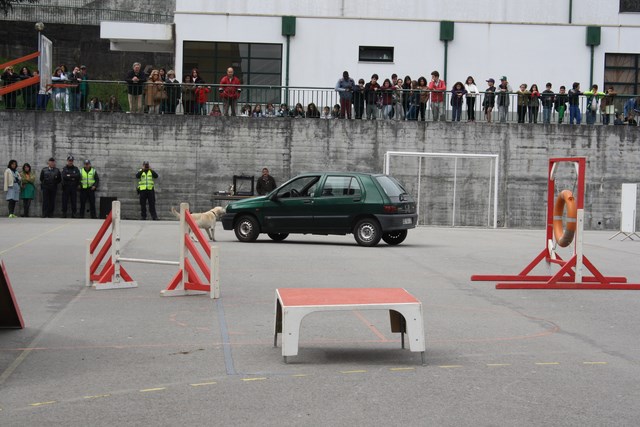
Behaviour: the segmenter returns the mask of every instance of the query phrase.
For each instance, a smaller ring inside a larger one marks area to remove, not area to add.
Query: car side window
[[[352,196],[360,194],[360,187],[358,182],[355,178],[347,176],[329,176],[325,181],[321,194],[322,197],[329,197]]]

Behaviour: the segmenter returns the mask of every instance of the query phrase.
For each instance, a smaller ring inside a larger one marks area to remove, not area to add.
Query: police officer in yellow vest
[[[79,185],[80,193],[80,218],[82,218],[86,212],[86,202],[89,201],[89,207],[91,218],[96,219],[95,193],[98,187],[99,179],[97,172],[92,166],[90,160],[85,160],[83,169],[80,172],[80,181]]]
[[[146,206],[147,200],[149,205],[149,211],[153,220],[158,220],[155,204],[154,179],[158,179],[158,174],[150,168],[148,161],[144,161],[142,169],[137,172],[136,177],[138,180],[137,191],[138,191],[141,209],[141,220],[146,220],[147,213],[146,210]]]

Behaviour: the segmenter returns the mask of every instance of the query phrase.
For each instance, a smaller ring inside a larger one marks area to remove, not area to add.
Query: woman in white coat
[[[478,89],[472,76],[468,76],[465,82],[464,87],[466,90],[466,94],[467,114],[469,122],[475,122],[475,104],[476,98],[480,93]]]
[[[10,160],[7,168],[4,174],[4,190],[6,193],[6,200],[8,201],[9,211],[9,218],[15,218],[15,208],[20,196],[20,182],[21,180],[20,175],[17,169],[17,160]]]

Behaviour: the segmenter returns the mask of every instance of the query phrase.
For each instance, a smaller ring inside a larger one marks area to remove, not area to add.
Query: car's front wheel
[[[286,233],[268,233],[268,235],[272,240],[277,242],[285,240],[288,236],[290,234]]]
[[[377,245],[382,236],[381,228],[377,220],[373,218],[366,218],[358,221],[353,230],[354,238],[359,245],[369,247]]]
[[[397,245],[401,243],[406,239],[408,232],[407,230],[398,230],[394,231],[388,232],[382,235],[382,239],[389,245]]]
[[[257,221],[253,216],[246,215],[239,218],[235,225],[234,230],[236,236],[239,241],[244,242],[251,242],[256,240],[259,234],[259,225]]]

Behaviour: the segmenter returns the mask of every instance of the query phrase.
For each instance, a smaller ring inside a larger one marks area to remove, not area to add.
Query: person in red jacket
[[[196,115],[207,115],[207,110],[206,106],[207,100],[208,95],[211,91],[208,86],[196,86],[195,92],[196,101],[197,105],[196,106]]]
[[[240,96],[241,90],[239,86],[241,82],[238,77],[234,76],[234,71],[232,67],[227,68],[227,74],[221,79],[220,83],[219,94],[223,101],[223,112],[224,116],[229,116],[229,107],[231,110],[231,115],[236,117],[237,101]]]
[[[439,72],[434,70],[431,74],[431,80],[428,85],[428,88],[430,92],[431,107],[433,119],[433,121],[439,121],[441,118],[441,114],[447,112],[444,109],[444,99],[445,95],[446,85],[445,81],[440,79]]]

